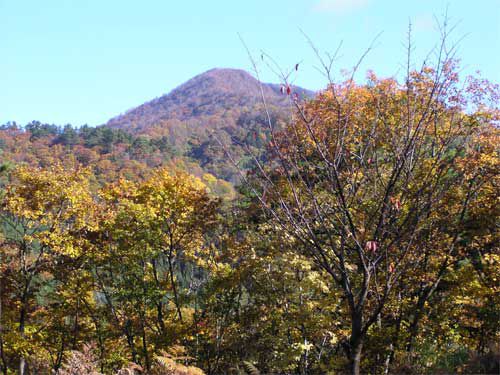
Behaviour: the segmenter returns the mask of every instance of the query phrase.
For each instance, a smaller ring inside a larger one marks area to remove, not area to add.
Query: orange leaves
[[[394,273],[395,269],[395,267],[394,263],[391,262],[388,267],[388,272],[390,273]]]
[[[399,199],[394,197],[390,197],[390,202],[392,206],[392,208],[396,211],[400,211],[401,209],[401,203]]]

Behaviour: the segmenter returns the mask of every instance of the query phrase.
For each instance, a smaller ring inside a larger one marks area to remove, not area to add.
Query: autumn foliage
[[[148,374],[369,373],[427,373],[444,372],[483,373],[498,371],[499,330],[498,173],[498,86],[477,78],[460,78],[455,60],[444,57],[436,65],[408,71],[406,79],[380,78],[370,72],[362,85],[351,78],[330,84],[312,100],[293,99],[293,118],[285,125],[264,119],[259,143],[237,149],[247,151],[237,196],[214,176],[198,169],[195,177],[174,161],[155,164],[149,156],[121,159],[117,167],[116,150],[105,152],[82,146],[91,135],[76,132],[72,149],[55,147],[63,156],[73,149],[79,160],[38,154],[42,160],[19,159],[16,166],[2,168],[0,268],[0,368],[3,373],[118,374]],[[111,146],[138,153],[142,146],[160,150],[161,144],[99,129],[113,139]],[[11,157],[22,154],[14,145],[44,127],[34,129],[7,137]],[[229,144],[226,150],[228,163],[236,160]]]

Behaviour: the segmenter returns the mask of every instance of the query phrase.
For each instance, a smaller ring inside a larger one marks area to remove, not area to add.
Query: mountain
[[[270,138],[269,134],[267,112],[274,126],[279,127],[289,119],[292,108],[291,97],[296,95],[300,98],[313,97],[314,92],[295,86],[290,87],[290,95],[278,84],[261,83],[246,71],[235,69],[224,69],[216,68],[196,76],[167,94],[143,104],[109,120],[105,127],[123,130],[133,134],[151,139],[162,139],[167,148],[176,154],[196,162],[206,171],[227,181],[236,182],[238,178],[238,171],[227,159],[226,151],[219,144],[224,144],[234,157],[249,167],[248,146],[254,154],[258,154],[264,149]],[[267,108],[263,105],[262,93],[265,97]]]
[[[262,102],[261,88],[268,104],[277,107],[286,107],[289,103],[288,97],[281,92],[281,85],[275,84],[260,84],[258,80],[244,70],[216,68],[196,76],[173,90],[167,94],[143,104],[109,120],[107,126],[125,129],[131,131],[140,132],[152,126],[157,126],[170,120],[187,121],[205,118],[242,108],[261,108]],[[293,92],[302,97],[312,97],[314,92],[297,87],[292,87]]]
[[[251,75],[243,70],[231,69],[212,69],[191,79],[167,94],[143,104],[110,120],[105,125],[94,127],[84,126],[77,128],[70,125],[60,126],[34,121],[21,127],[14,123],[0,125],[0,159],[11,164],[27,163],[33,165],[46,166],[58,162],[69,163],[73,160],[91,169],[100,183],[114,181],[119,176],[134,179],[142,178],[156,167],[179,168],[208,180],[212,190],[222,195],[232,194],[231,185],[239,182],[239,168],[250,168],[253,164],[249,152],[253,155],[263,155],[270,138],[267,116],[269,112],[273,125],[279,128],[288,121],[292,110],[290,97],[282,92],[280,84],[261,84]],[[312,97],[315,93],[298,87],[291,87],[291,96],[297,94],[301,97]],[[226,150],[241,163],[237,169],[227,158]],[[267,101],[267,112],[262,102],[261,88]]]

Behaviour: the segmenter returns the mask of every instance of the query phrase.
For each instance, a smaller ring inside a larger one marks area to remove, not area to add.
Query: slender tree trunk
[[[183,321],[182,314],[180,307],[177,290],[174,276],[172,258],[172,249],[170,249],[170,251],[168,255],[168,259],[169,271],[172,287],[174,295],[174,300],[180,321],[182,322]]]
[[[3,336],[3,330],[2,319],[3,315],[2,314],[3,292],[3,278],[4,277],[0,276],[0,358],[2,362],[2,374],[7,375],[7,367],[5,355],[4,351]],[[3,249],[0,249],[0,268],[3,264]]]
[[[163,310],[163,303],[161,300],[156,303],[158,324],[160,328],[162,334],[164,334],[166,330],[164,319]],[[153,273],[156,285],[160,290],[160,284],[158,274],[157,267],[155,259],[152,259],[151,263],[152,265]]]
[[[25,328],[27,309],[27,292],[25,291],[21,300],[21,307],[19,321],[19,331],[21,339],[24,339],[25,335]],[[21,356],[19,362],[19,375],[25,375],[26,373],[26,361],[24,356]]]
[[[149,372],[151,368],[151,365],[148,351],[146,334],[145,330],[144,321],[144,317],[141,317],[142,340],[145,363],[146,370]]]
[[[137,359],[137,352],[135,348],[134,339],[133,334],[131,328],[131,323],[130,319],[128,319],[125,324],[124,330],[129,348],[130,348],[132,358],[132,362],[136,363]]]
[[[416,306],[414,310],[414,316],[410,325],[409,330],[409,335],[406,347],[406,351],[410,354],[413,350],[414,342],[416,336],[418,332],[418,328],[419,324],[427,298],[423,294],[419,299]]]
[[[391,365],[393,363],[396,351],[398,349],[398,345],[401,326],[401,317],[399,317],[397,323],[396,328],[396,332],[393,337],[389,347],[389,352],[387,355],[384,368],[384,374],[389,374]]]
[[[21,375],[25,375],[26,366],[26,362],[24,357],[22,357],[20,358],[19,367],[19,374]]]
[[[56,374],[60,367],[61,367],[64,353],[65,349],[65,338],[63,335],[61,342],[61,346],[57,354],[57,356],[55,364],[53,368]]]
[[[352,344],[351,345],[350,365],[351,373],[354,375],[360,375],[361,355],[362,353],[363,341],[361,340],[360,340]]]
[[[2,363],[2,373],[5,375],[7,375],[7,366],[4,352],[3,345],[2,332],[0,332],[0,356]]]
[[[351,374],[355,375],[359,375],[360,373],[361,358],[364,338],[362,331],[362,314],[359,312],[354,312],[352,315],[352,322],[351,327],[352,330],[349,345],[350,346],[349,350],[350,370]]]
[[[399,303],[397,313],[396,325],[396,329],[394,334],[392,338],[392,342],[390,343],[389,352],[386,358],[384,370],[384,374],[389,374],[391,364],[393,363],[396,351],[398,349],[399,345],[402,317],[403,313],[402,308],[401,295],[399,292],[398,297]]]
[[[78,299],[77,304],[77,306],[74,319],[74,323],[72,331],[72,350],[76,350],[77,348],[77,339],[79,327],[78,322],[79,317],[80,303]]]

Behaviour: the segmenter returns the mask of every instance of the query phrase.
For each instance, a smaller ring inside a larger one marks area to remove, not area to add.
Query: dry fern
[[[260,375],[260,372],[256,366],[250,362],[246,361],[243,361],[243,365],[247,374],[250,375]]]
[[[200,369],[196,367],[192,366],[185,366],[177,361],[185,361],[192,358],[185,355],[185,349],[180,346],[175,346],[171,348],[170,347],[169,352],[162,352],[161,356],[156,356],[154,365],[151,372],[152,375],[204,375],[204,372]]]
[[[127,367],[121,369],[115,374],[118,375],[135,375],[143,373],[143,368],[140,366],[134,363],[130,363]]]
[[[98,370],[98,360],[94,352],[96,348],[92,345],[84,345],[82,351],[72,351],[60,370],[58,371],[58,375],[102,375]]]

